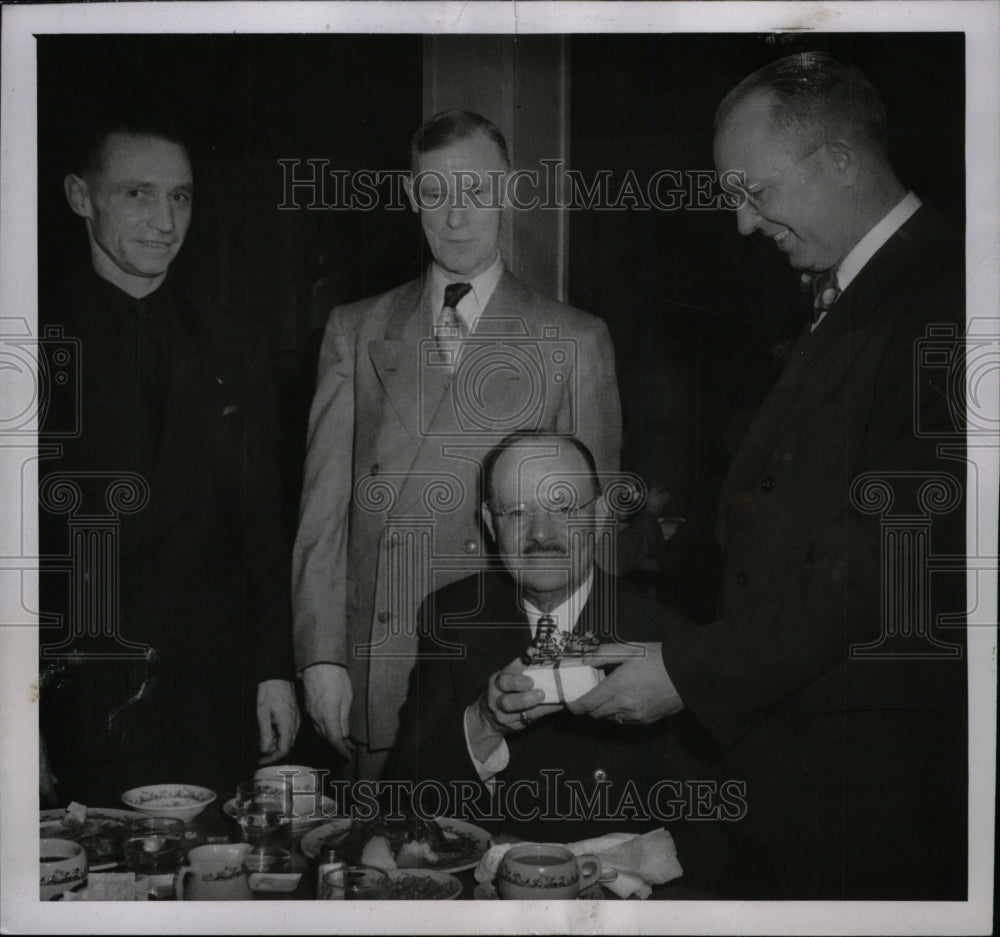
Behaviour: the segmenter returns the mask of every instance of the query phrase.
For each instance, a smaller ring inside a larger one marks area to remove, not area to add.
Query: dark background
[[[305,426],[321,326],[331,306],[389,289],[417,275],[426,258],[418,221],[409,211],[280,211],[282,171],[277,159],[329,159],[331,169],[403,169],[408,164],[407,140],[422,118],[423,39],[417,35],[213,36],[40,36],[38,42],[40,302],[50,302],[66,270],[88,258],[82,224],[64,204],[62,184],[77,127],[110,110],[164,114],[183,125],[191,142],[196,181],[195,221],[172,273],[268,330],[282,409],[289,517],[295,516]],[[573,211],[569,228],[569,301],[605,319],[615,341],[626,428],[624,465],[671,489],[671,514],[683,515],[712,490],[725,467],[726,453],[782,368],[782,350],[803,324],[797,275],[768,241],[737,236],[734,217],[725,211]],[[739,79],[774,58],[805,49],[825,49],[860,66],[885,97],[889,115],[891,156],[903,183],[939,208],[961,234],[964,224],[964,35],[924,34],[571,36],[570,42],[570,162],[588,178],[605,168],[619,181],[630,168],[643,181],[658,169],[711,170],[711,119],[717,103]],[[555,44],[555,38],[534,36],[524,41]]]

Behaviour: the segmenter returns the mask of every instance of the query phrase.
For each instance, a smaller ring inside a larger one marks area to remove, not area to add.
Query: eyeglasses
[[[503,510],[492,507],[488,509],[495,520],[520,521],[531,521],[541,512],[556,520],[566,520],[575,516],[595,502],[600,496],[600,491],[588,501],[578,505],[571,503],[548,508],[539,506],[530,507],[524,504],[518,504]]]
[[[752,208],[759,211],[763,205],[759,195],[776,183],[791,170],[813,156],[826,146],[829,141],[825,141],[817,147],[773,174],[758,182],[747,185],[731,182],[728,187],[741,194]]]

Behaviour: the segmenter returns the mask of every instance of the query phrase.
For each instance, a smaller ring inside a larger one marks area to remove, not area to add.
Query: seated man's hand
[[[285,680],[267,680],[258,684],[257,701],[257,713],[261,751],[260,764],[271,764],[285,757],[291,749],[296,737],[300,723],[300,717],[293,684]]]
[[[523,673],[525,665],[517,658],[501,671],[496,672],[490,677],[486,689],[480,698],[480,708],[485,718],[499,731],[506,733],[523,729],[532,722],[563,708],[562,704],[540,704],[546,695],[542,689],[533,689],[532,679]]]
[[[534,721],[562,708],[562,704],[540,704],[545,694],[541,689],[533,689],[532,679],[523,673],[525,664],[518,658],[502,670],[492,674],[477,702],[467,707],[465,724],[471,755],[480,762],[485,762],[509,733],[524,729]]]
[[[621,723],[651,723],[682,710],[684,705],[664,666],[660,643],[639,643],[630,645],[605,644],[584,658],[587,663],[596,668],[618,665],[599,684],[583,696],[567,705],[574,714],[588,714],[595,718],[608,718]]]
[[[355,746],[349,739],[349,716],[353,695],[350,677],[346,669],[336,664],[319,663],[308,667],[302,673],[306,709],[319,735],[327,741],[344,758],[350,758]]]

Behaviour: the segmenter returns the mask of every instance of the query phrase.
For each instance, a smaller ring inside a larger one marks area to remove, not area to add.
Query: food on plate
[[[457,880],[450,876],[446,878],[435,878],[424,875],[414,875],[398,872],[390,877],[390,898],[396,900],[434,900],[449,899],[455,896],[461,890]]]
[[[320,845],[320,852],[334,848],[346,863],[368,865],[383,869],[408,868],[445,868],[476,860],[482,852],[482,847],[475,837],[458,832],[446,831],[436,822],[411,815],[405,817],[353,820],[349,828],[326,837]]]
[[[64,816],[58,818],[57,822],[43,825],[41,835],[46,838],[64,838],[73,840],[83,846],[90,866],[121,861],[123,857],[124,838],[128,821],[128,817],[116,817],[88,815],[87,808],[77,803],[71,803],[67,808]]]

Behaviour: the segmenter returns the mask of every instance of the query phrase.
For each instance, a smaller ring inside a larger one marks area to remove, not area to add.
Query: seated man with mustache
[[[484,460],[482,519],[495,542],[503,568],[471,575],[431,594],[421,608],[419,655],[401,717],[401,729],[385,777],[413,782],[419,809],[428,814],[457,817],[528,839],[567,841],[625,830],[643,831],[685,818],[690,805],[682,778],[705,778],[696,768],[701,752],[687,725],[647,726],[575,717],[562,703],[551,702],[525,671],[528,645],[549,635],[549,647],[595,642],[656,640],[660,607],[601,568],[594,560],[603,527],[614,530],[590,450],[573,437],[516,432],[499,443]],[[559,677],[567,689],[572,677]]]

